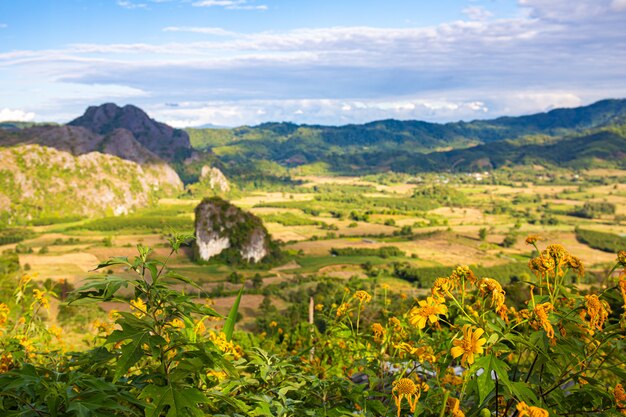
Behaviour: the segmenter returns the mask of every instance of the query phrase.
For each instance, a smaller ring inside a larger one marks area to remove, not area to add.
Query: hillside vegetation
[[[624,166],[623,144],[626,139],[622,126],[626,121],[626,100],[604,100],[589,106],[571,109],[560,109],[529,116],[500,118],[492,120],[438,124],[416,121],[382,120],[361,125],[331,126],[299,125],[291,123],[267,123],[252,127],[242,127],[231,129],[187,129],[193,148],[211,151],[233,171],[240,164],[255,161],[270,161],[285,167],[297,168],[294,172],[306,173],[309,166],[324,163],[327,171],[336,173],[393,171],[404,172],[493,169],[506,165],[537,163],[576,168],[587,167],[602,159],[612,166]]]
[[[145,206],[161,197],[178,193],[182,190],[182,184],[162,173],[169,167],[156,165],[142,165],[113,156],[95,152],[77,156],[51,148],[34,145],[25,145],[4,148],[0,148],[0,159],[3,163],[0,167],[0,224],[23,224],[36,219],[48,217],[65,217],[73,215],[91,216],[97,214],[123,214]]]

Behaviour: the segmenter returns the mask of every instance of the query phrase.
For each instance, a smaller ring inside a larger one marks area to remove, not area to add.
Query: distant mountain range
[[[564,164],[572,167],[593,163],[594,158],[610,161],[612,166],[624,166],[624,154],[619,152],[608,155],[608,149],[623,149],[624,133],[618,127],[626,125],[626,100],[603,100],[588,106],[569,109],[556,109],[546,113],[516,117],[501,117],[496,119],[438,124],[419,121],[384,120],[360,125],[333,126],[299,125],[291,123],[267,123],[252,127],[242,127],[230,129],[187,129],[193,148],[213,151],[225,165],[235,167],[242,163],[264,160],[274,162],[286,167],[304,166],[322,162],[332,171],[340,173],[372,172],[389,170],[413,172],[439,170],[464,170],[479,167],[491,169],[510,164],[523,164],[529,161],[550,164]],[[567,146],[549,147],[560,140],[571,141]]]

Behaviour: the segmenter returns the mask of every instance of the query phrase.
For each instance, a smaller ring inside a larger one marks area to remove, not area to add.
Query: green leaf
[[[128,287],[129,281],[125,278],[111,275],[105,277],[97,276],[87,278],[87,283],[72,293],[69,298],[68,304],[74,303],[79,300],[90,299],[94,299],[98,301],[112,299],[119,289]]]
[[[242,285],[237,297],[228,315],[224,325],[223,331],[226,337],[226,340],[229,341],[232,339],[236,319],[240,302],[243,294],[244,285]]]
[[[129,368],[138,362],[142,357],[144,353],[143,346],[148,340],[150,336],[149,332],[144,332],[136,335],[137,337],[132,338],[131,341],[123,346],[121,356],[118,361],[114,377],[114,380],[117,380],[127,372]]]
[[[205,415],[197,405],[208,403],[209,399],[200,391],[194,388],[188,387],[175,387],[171,385],[161,386],[153,385],[149,385],[144,388],[138,398],[150,401],[146,404],[145,413],[145,417],[159,417],[166,407],[169,407],[167,411],[166,417],[184,417],[193,416],[202,417]]]
[[[98,264],[98,266],[94,269],[97,270],[107,267],[118,265],[125,265],[132,268],[132,264],[129,262],[127,257],[114,257],[102,263]]]
[[[149,261],[151,262],[146,262],[145,267],[149,270],[151,275],[152,281],[154,283],[156,282],[158,278],[158,274],[157,263],[153,261]]]
[[[185,283],[194,287],[197,289],[203,290],[202,287],[190,279],[174,271],[170,270],[165,274],[165,276],[163,277],[176,280]]]
[[[491,373],[491,355],[479,358],[478,358],[473,366],[475,370],[483,369],[482,374],[477,377],[476,380],[479,396],[479,401],[481,405],[485,399],[495,388],[495,382],[492,378]]]

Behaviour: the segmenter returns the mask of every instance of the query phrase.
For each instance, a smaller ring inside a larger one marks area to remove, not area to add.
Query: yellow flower
[[[386,333],[386,331],[380,323],[373,323],[371,326],[372,331],[374,335],[374,340],[378,342],[382,342]]]
[[[13,358],[11,353],[10,352],[8,353],[3,353],[0,358],[0,374],[5,373],[12,369],[13,367]]]
[[[460,376],[456,375],[454,368],[447,368],[444,377],[442,381],[444,384],[448,384],[452,385],[457,386],[461,385],[463,382],[463,378]]]
[[[7,322],[10,311],[9,307],[5,304],[4,303],[0,303],[0,326],[4,326]]]
[[[542,240],[542,238],[536,235],[530,235],[525,239],[525,243],[529,245],[534,245],[537,241]]]
[[[275,321],[271,321],[273,322],[270,322],[269,327],[277,327],[278,325],[279,324]]]
[[[442,297],[453,290],[455,288],[454,281],[452,281],[448,278],[437,278],[434,282],[431,291],[433,296],[438,297]]]
[[[116,321],[119,316],[119,311],[114,309],[113,309],[109,311],[108,315],[108,319],[111,321]]]
[[[555,335],[553,327],[548,318],[548,312],[554,311],[554,307],[551,303],[547,302],[546,303],[540,304],[535,306],[534,311],[537,316],[539,322],[545,331],[548,338],[550,339],[554,339]]]
[[[617,255],[617,261],[621,266],[626,267],[626,251],[624,250],[620,250]]]
[[[460,410],[460,403],[459,399],[449,397],[446,404],[451,417],[465,417],[464,413]]]
[[[47,297],[46,296],[46,292],[38,289],[33,289],[33,295],[35,299],[43,308],[48,309],[49,307],[49,301]]]
[[[480,337],[484,334],[484,330],[480,328],[473,330],[470,325],[465,325],[463,328],[463,339],[457,339],[453,341],[453,346],[451,350],[452,357],[455,358],[462,356],[461,360],[461,364],[466,367],[474,363],[474,355],[483,353],[483,346],[486,342],[486,339]]]
[[[545,250],[546,253],[553,258],[566,260],[569,256],[569,254],[562,245],[558,244],[553,244],[548,246]]]
[[[578,257],[570,255],[567,260],[569,268],[570,268],[575,271],[579,277],[583,277],[585,271],[584,266],[582,262]]]
[[[219,381],[226,379],[227,375],[226,372],[222,371],[209,370],[208,372],[207,370],[207,376],[210,377],[217,379]]]
[[[15,337],[23,348],[26,353],[30,353],[34,349],[33,345],[33,341],[26,336],[24,335],[19,335]]]
[[[368,303],[370,302],[372,298],[370,294],[365,291],[361,290],[355,292],[354,297],[359,300],[360,303]]]
[[[209,334],[209,338],[217,348],[225,354],[232,355],[235,360],[240,358],[242,355],[242,351],[240,347],[236,345],[231,341],[226,340],[226,335],[222,332],[219,333],[211,332]]]
[[[131,310],[135,310],[133,314],[137,317],[141,318],[145,315],[147,311],[147,307],[143,300],[139,298],[138,298],[134,300],[131,300],[130,304],[131,306]]]
[[[169,323],[172,327],[177,328],[181,328],[181,329],[185,328],[185,324],[182,320],[178,318],[173,318]]]
[[[18,287],[22,289],[23,290],[28,283],[32,280],[32,276],[28,274],[23,274],[20,279],[18,285]]]
[[[432,324],[437,323],[439,315],[447,315],[447,307],[443,304],[443,298],[427,297],[427,299],[418,301],[419,307],[414,307],[410,310],[408,320],[410,324],[422,330],[428,321]]]
[[[518,417],[549,417],[549,413],[547,410],[537,407],[533,406],[529,406],[524,402],[519,402],[516,407],[518,411]]]
[[[111,332],[113,329],[113,325],[107,322],[99,320],[100,319],[96,319],[92,322],[92,326],[96,331],[98,333],[103,333],[107,334]]]
[[[615,389],[613,390],[613,394],[617,407],[622,410],[621,411],[622,414],[626,415],[626,393],[621,383],[620,383],[615,386]]]
[[[53,325],[48,328],[49,333],[56,337],[54,338],[61,339],[63,331],[59,326]]]
[[[315,309],[317,311],[322,311],[324,307],[324,305],[322,304],[316,304]]]
[[[403,398],[406,398],[410,408],[411,413],[414,413],[418,401],[421,395],[422,391],[428,391],[428,385],[421,383],[417,385],[410,379],[406,378],[402,378],[393,382],[392,394],[397,408],[397,415],[400,417],[401,413],[401,405]]]
[[[199,320],[196,324],[194,328],[194,333],[197,335],[203,335],[206,331],[206,327],[204,323],[204,320]]]
[[[394,348],[398,350],[398,357],[403,358],[409,355],[415,358],[419,362],[427,362],[434,363],[436,360],[436,358],[431,347],[429,346],[422,346],[416,347],[409,343],[405,342],[401,342],[393,345]]]
[[[507,314],[508,310],[505,304],[505,292],[502,288],[501,284],[497,281],[491,278],[482,278],[477,284],[478,288],[479,288],[482,295],[491,294],[491,305],[503,320],[505,320],[508,324],[508,318]]]
[[[477,279],[475,275],[468,266],[458,266],[452,273],[450,277],[451,280],[458,280],[456,281],[463,280],[468,281],[474,283]]]
[[[592,294],[585,296],[586,304],[586,313],[590,316],[589,326],[592,330],[595,329],[601,330],[609,314],[610,308],[607,302],[599,299],[597,295]]]
[[[345,315],[350,306],[348,303],[342,303],[338,308],[336,312],[336,316],[339,317]]]

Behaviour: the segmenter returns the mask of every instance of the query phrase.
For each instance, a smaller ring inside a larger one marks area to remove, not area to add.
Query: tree
[[[257,273],[253,276],[252,280],[252,284],[253,288],[258,289],[263,285],[263,277],[258,273]]]

